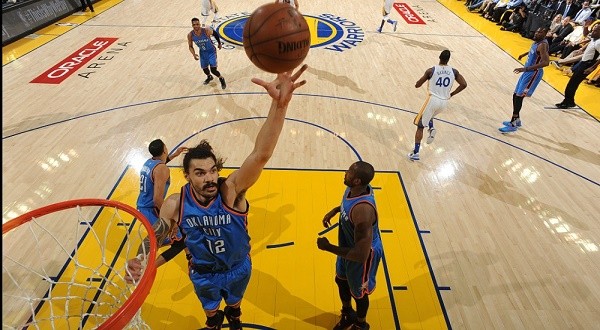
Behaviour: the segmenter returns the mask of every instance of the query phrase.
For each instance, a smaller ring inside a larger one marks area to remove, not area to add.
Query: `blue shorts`
[[[382,255],[382,249],[376,248],[372,248],[369,257],[365,263],[361,263],[348,260],[338,256],[336,263],[336,276],[343,280],[347,280],[350,288],[351,293],[354,298],[360,299],[366,294],[368,295],[372,293],[376,285],[376,274]]]
[[[526,96],[530,97],[533,93],[541,80],[543,75],[543,69],[537,69],[539,70],[529,71],[523,72],[518,82],[514,92],[518,96]]]
[[[201,52],[200,55],[200,65],[203,70],[209,66],[212,67],[217,67],[217,56],[216,51],[214,52],[209,52],[205,51],[207,52]]]
[[[249,255],[245,261],[229,271],[221,273],[198,273],[191,266],[189,275],[194,287],[196,294],[201,302],[204,310],[212,311],[218,309],[222,299],[224,299],[227,305],[234,305],[241,301],[250,280],[252,265]]]
[[[138,212],[139,210],[153,226],[158,220],[159,216],[159,214],[158,209],[154,207],[149,207],[145,208],[138,208]],[[178,228],[177,229],[174,236],[172,234],[171,236],[166,238],[163,244],[163,246],[172,244],[173,240],[180,240],[182,237],[182,235]]]

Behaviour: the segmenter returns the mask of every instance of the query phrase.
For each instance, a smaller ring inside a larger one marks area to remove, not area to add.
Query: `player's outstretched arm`
[[[298,81],[303,72],[307,69],[307,65],[303,65],[295,74],[291,71],[278,74],[276,79],[268,83],[258,78],[253,78],[252,82],[263,87],[272,98],[271,106],[266,120],[262,126],[256,138],[254,148],[250,155],[248,156],[239,169],[230,175],[226,182],[228,190],[234,189],[234,192],[229,191],[225,194],[230,203],[232,195],[237,201],[240,195],[253,185],[258,179],[263,168],[271,157],[279,138],[283,125],[288,105],[291,100],[294,91],[305,84],[306,80]]]

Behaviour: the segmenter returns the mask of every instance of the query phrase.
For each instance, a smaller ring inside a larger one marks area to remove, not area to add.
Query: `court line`
[[[175,97],[142,102],[107,109],[76,116],[62,120],[42,125],[29,129],[2,137],[3,140],[41,129],[83,118],[134,107],[156,103],[178,100],[211,96],[234,95],[265,95],[268,93],[262,92],[229,92],[223,93],[200,94],[196,95]],[[508,142],[479,131],[442,119],[437,118],[434,120],[454,126],[491,139],[526,153],[583,179],[595,185],[600,187],[600,183],[564,166],[532,152]],[[376,106],[412,114],[416,114],[415,111],[408,110],[397,107],[374,102],[345,97],[306,93],[296,93],[297,96],[304,96],[342,100]],[[334,132],[319,125],[297,119],[289,118],[285,118],[288,120],[302,122],[324,129],[329,132],[335,134]],[[341,139],[348,145],[351,146],[347,141],[336,134]],[[231,121],[246,120],[248,118],[241,118]],[[221,125],[218,123],[209,127],[215,127]],[[360,157],[354,148],[352,148],[356,155]],[[255,118],[266,118],[264,117],[252,117]]]

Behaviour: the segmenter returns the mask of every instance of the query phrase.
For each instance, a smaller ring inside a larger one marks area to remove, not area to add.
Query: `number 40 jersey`
[[[439,98],[446,100],[450,99],[450,95],[453,83],[454,83],[455,79],[454,71],[452,67],[447,65],[436,65],[431,69],[433,69],[433,73],[429,80],[429,84],[428,88],[430,94]]]

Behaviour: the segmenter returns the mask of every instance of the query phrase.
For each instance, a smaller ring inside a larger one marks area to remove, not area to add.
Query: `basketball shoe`
[[[212,81],[214,79],[212,75],[208,75],[206,80],[204,80],[203,84],[206,85],[210,83],[210,81]]]
[[[433,128],[428,129],[428,132],[429,134],[427,138],[427,144],[431,144],[433,141],[435,137],[436,133],[436,129],[432,127]]]
[[[351,330],[368,330],[370,329],[370,325],[366,322],[362,323],[364,324],[360,324],[357,322],[355,323],[354,323],[350,329]]]
[[[228,321],[229,327],[230,330],[242,330],[240,317],[241,315],[241,310],[238,308],[237,310],[227,305],[224,309],[224,314]]]
[[[408,158],[412,161],[420,160],[420,158],[419,153],[414,153],[414,151],[408,154]]]
[[[503,122],[504,127],[499,128],[499,131],[503,133],[513,132],[517,131],[520,126],[521,128],[522,123],[521,123],[520,119],[517,119],[513,121],[507,121]]]
[[[357,316],[355,311],[350,307],[348,308],[344,307],[341,311],[341,320],[334,326],[333,330],[345,330],[347,329],[354,324],[357,320]]]
[[[519,127],[523,126],[522,125],[522,123],[520,119],[517,119],[514,124],[514,126]],[[513,126],[513,123],[510,121],[504,121],[503,124],[505,126]]]
[[[382,33],[382,28],[380,27],[381,28],[377,28],[377,32],[379,33]]]
[[[208,318],[206,322],[206,327],[205,327],[200,330],[219,330],[223,327],[222,326],[225,316],[224,312],[220,310],[218,310],[214,316]]]
[[[219,77],[219,80],[221,84],[222,89],[225,89],[226,87],[226,83],[224,78],[223,77]]]

